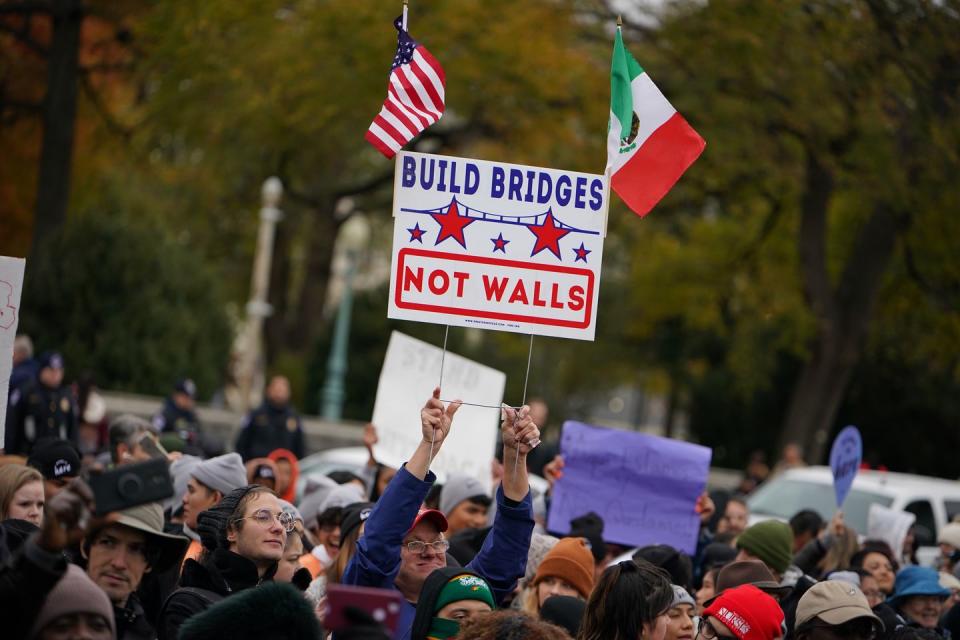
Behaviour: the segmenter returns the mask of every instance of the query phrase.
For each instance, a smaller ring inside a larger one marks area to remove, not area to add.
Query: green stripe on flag
[[[611,70],[611,111],[620,123],[622,135],[630,131],[634,113],[632,90],[631,86],[633,79],[644,73],[643,69],[626,49],[623,43],[621,31],[618,27],[616,32]]]

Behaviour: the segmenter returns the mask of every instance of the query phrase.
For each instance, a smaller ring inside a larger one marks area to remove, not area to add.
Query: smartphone
[[[153,435],[147,433],[142,436],[138,442],[141,448],[148,454],[151,459],[167,459],[168,453],[165,449],[156,439]]]
[[[145,462],[121,466],[99,474],[91,474],[88,482],[94,494],[96,514],[101,515],[151,502],[161,501],[173,496],[174,490],[169,471],[167,460],[159,458]]]
[[[387,629],[393,637],[396,633],[403,599],[399,591],[337,584],[328,584],[326,597],[328,609],[324,621],[324,629],[336,632],[348,629],[351,625],[348,609],[353,608],[362,610]]]

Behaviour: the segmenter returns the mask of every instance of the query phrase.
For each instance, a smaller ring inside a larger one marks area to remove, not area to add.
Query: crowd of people
[[[788,523],[770,519],[750,525],[749,503],[738,495],[715,500],[705,492],[694,506],[701,523],[696,552],[691,555],[663,544],[634,548],[605,536],[602,517],[588,512],[570,521],[570,533],[561,535],[546,529],[553,485],[562,474],[563,458],[540,446],[546,406],[503,407],[498,450],[490,483],[453,473],[440,484],[430,468],[455,424],[460,402],[441,402],[439,387],[409,423],[421,440],[399,469],[375,460],[376,428],[368,424],[363,437],[370,458],[362,470],[339,470],[298,483],[299,460],[306,453],[300,419],[290,405],[290,384],[280,376],[267,383],[264,404],[246,416],[229,453],[206,437],[194,411],[196,387],[182,379],[152,421],[128,414],[109,418],[92,394],[64,385],[64,360],[55,352],[33,359],[27,340],[18,340],[6,425],[6,448],[0,460],[0,629],[2,638],[196,640],[219,638],[332,638],[621,640],[930,639],[960,637],[960,522],[947,525],[940,533],[942,555],[938,569],[913,565],[911,557],[879,540],[862,540],[838,512],[828,523],[810,509],[797,513]],[[165,460],[173,496],[104,513],[91,486],[100,473]],[[543,495],[531,490],[529,472],[543,474],[549,487]],[[747,475],[745,491],[762,482],[766,472]]]

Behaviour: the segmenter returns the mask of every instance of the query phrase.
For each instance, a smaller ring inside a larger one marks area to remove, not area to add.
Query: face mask
[[[443,640],[456,636],[460,630],[460,626],[457,621],[441,618],[433,617],[430,629],[427,634],[428,640]]]

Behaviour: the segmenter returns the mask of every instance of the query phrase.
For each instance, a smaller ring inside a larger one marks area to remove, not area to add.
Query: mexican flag
[[[654,84],[647,73],[624,47],[619,26],[615,38],[611,71],[611,98],[607,172],[611,177],[611,187],[633,211],[642,217],[647,214],[672,187],[689,166],[698,158],[705,146],[705,142],[673,107]]]

